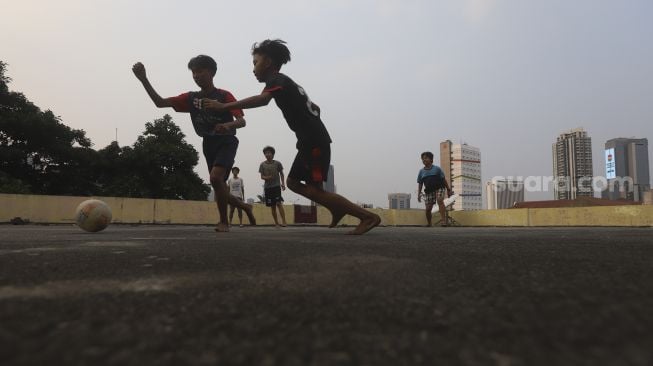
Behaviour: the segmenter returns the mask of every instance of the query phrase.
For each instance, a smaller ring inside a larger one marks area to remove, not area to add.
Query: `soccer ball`
[[[106,228],[112,220],[112,214],[110,208],[105,202],[95,199],[91,199],[81,202],[76,210],[75,216],[76,224],[82,229],[89,232],[97,232]]]

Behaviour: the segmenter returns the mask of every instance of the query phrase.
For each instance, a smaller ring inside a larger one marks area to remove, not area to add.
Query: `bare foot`
[[[332,228],[336,227],[339,222],[346,214],[347,213],[341,212],[331,212],[332,216],[332,220],[329,226],[327,227]]]
[[[251,205],[246,205],[246,209],[245,207],[244,210],[247,216],[251,226],[256,226],[256,219],[253,214],[253,206]]]
[[[379,216],[375,214],[371,214],[371,215],[362,220],[359,224],[354,230],[347,233],[349,235],[361,235],[372,229],[380,224],[381,220]]]
[[[218,223],[214,230],[217,232],[229,232],[229,225],[221,222],[219,223]]]

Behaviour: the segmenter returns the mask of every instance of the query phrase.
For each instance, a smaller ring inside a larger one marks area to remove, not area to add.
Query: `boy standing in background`
[[[261,179],[265,180],[264,187],[264,191],[266,206],[271,207],[272,214],[276,227],[280,227],[277,216],[277,208],[282,220],[282,227],[286,226],[285,212],[283,206],[283,199],[281,194],[281,190],[285,190],[285,178],[283,172],[283,165],[278,161],[274,160],[275,150],[272,146],[266,146],[263,150],[266,160],[262,162],[259,168],[259,172],[261,175]]]

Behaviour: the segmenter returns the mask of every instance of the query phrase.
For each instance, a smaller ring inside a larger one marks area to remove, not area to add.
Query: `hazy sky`
[[[332,158],[338,192],[355,201],[388,207],[387,192],[412,192],[415,207],[416,175],[422,165],[418,155],[425,150],[433,151],[439,160],[439,142],[448,139],[481,148],[483,183],[495,176],[552,176],[551,145],[561,132],[583,126],[593,139],[594,173],[603,175],[603,147],[606,140],[616,137],[653,138],[653,2],[649,0],[424,0],[312,0],[242,1],[89,0],[0,0],[0,59],[7,63],[11,90],[22,92],[39,107],[52,110],[68,127],[85,130],[98,150],[114,140],[116,127],[120,146],[131,145],[144,130],[144,124],[169,113],[201,155],[201,139],[194,134],[189,115],[155,107],[130,70],[133,62],[144,62],[150,81],[164,98],[197,88],[186,65],[191,56],[207,53],[219,62],[215,84],[241,98],[260,93],[263,86],[253,77],[250,50],[252,43],[271,37],[287,40],[293,60],[281,70],[299,83],[322,109],[322,117],[334,141]],[[289,169],[295,154],[295,139],[274,102],[267,107],[246,111],[247,127],[237,132],[241,141],[236,162],[245,181],[247,198],[261,192],[261,181],[257,171],[265,144],[277,147],[277,158]],[[552,192],[525,195],[528,200],[553,198]],[[198,172],[205,180],[209,179],[202,157]],[[299,197],[286,191],[287,203],[296,202]]]

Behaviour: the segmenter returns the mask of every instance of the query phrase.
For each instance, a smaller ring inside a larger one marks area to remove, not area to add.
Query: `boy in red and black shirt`
[[[330,147],[331,139],[320,117],[320,108],[310,100],[304,89],[287,76],[279,72],[282,65],[290,61],[290,53],[283,40],[266,40],[253,46],[252,50],[254,73],[258,81],[267,84],[261,94],[235,102],[225,103],[203,98],[203,103],[217,110],[226,110],[246,108],[254,108],[266,105],[274,98],[289,126],[296,134],[298,152],[287,178],[288,188],[326,207],[332,213],[332,221],[330,227],[334,227],[347,214],[357,217],[362,221],[350,234],[363,234],[378,225],[381,221],[379,216],[362,208],[339,195],[323,190],[322,185],[327,178],[330,161]]]
[[[160,108],[171,107],[176,111],[190,113],[195,132],[203,139],[203,152],[210,174],[210,182],[213,187],[220,217],[220,221],[215,230],[219,232],[225,232],[229,230],[227,215],[227,204],[238,207],[245,211],[252,225],[256,224],[252,211],[252,206],[245,203],[230,195],[226,182],[234,162],[239,142],[236,136],[236,129],[245,126],[246,122],[240,109],[211,110],[202,105],[203,97],[228,103],[236,100],[230,92],[215,87],[213,81],[217,68],[216,62],[210,56],[200,55],[191,59],[188,65],[194,80],[201,90],[181,94],[175,97],[162,98],[154,89],[147,78],[145,68],[142,63],[138,62],[132,68],[135,75],[142,83],[146,91],[156,106]]]

